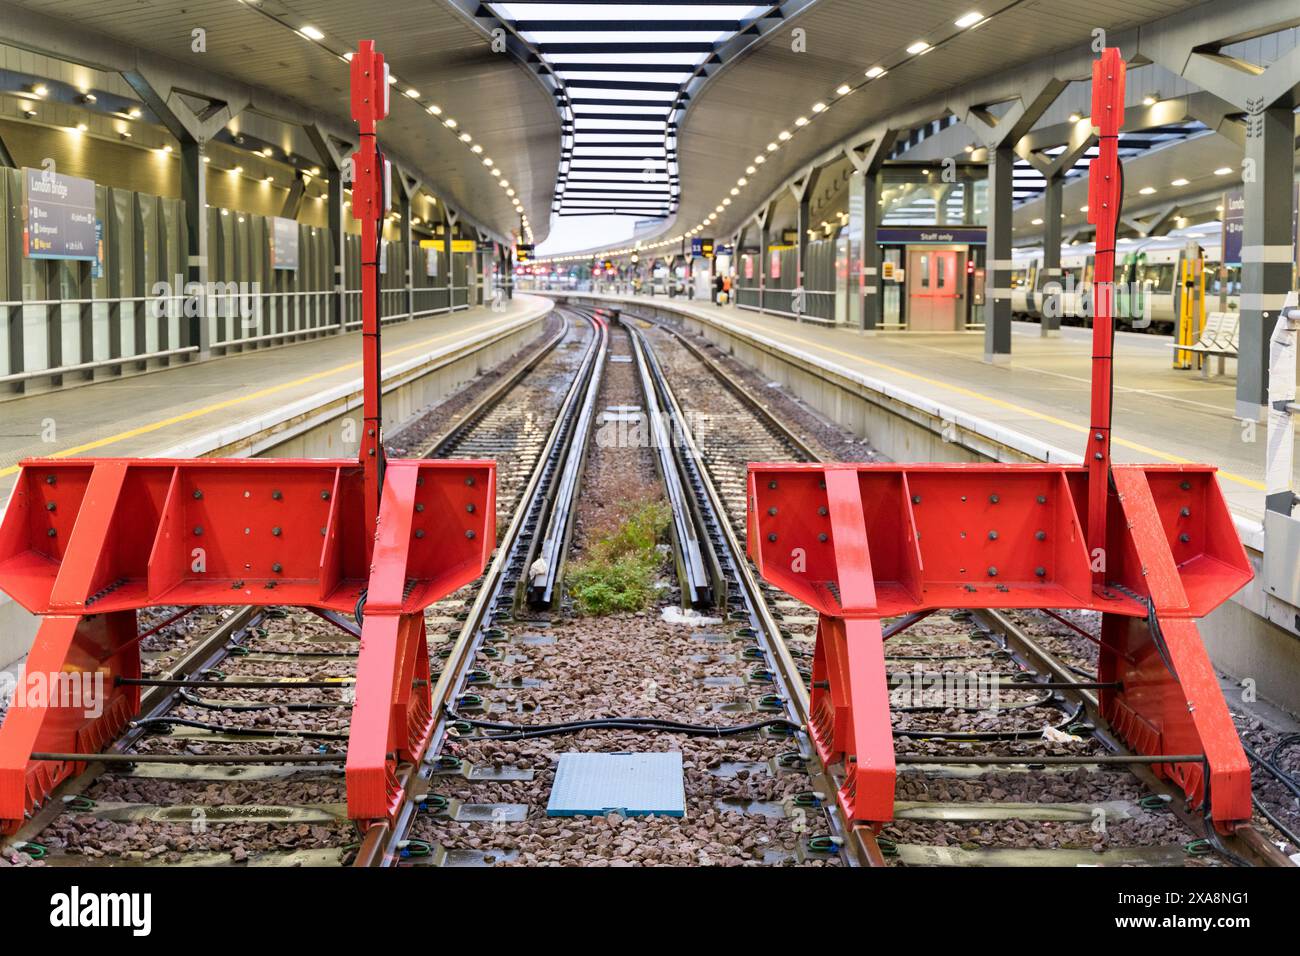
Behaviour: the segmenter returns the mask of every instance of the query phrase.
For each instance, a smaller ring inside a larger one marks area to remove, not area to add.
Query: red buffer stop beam
[[[14,832],[65,778],[84,770],[86,759],[33,759],[33,754],[93,755],[121,734],[140,707],[140,685],[119,682],[141,676],[139,609],[162,606],[287,606],[364,613],[346,761],[348,815],[363,825],[393,817],[400,803],[398,764],[422,759],[435,723],[423,610],[480,575],[495,544],[495,463],[488,461],[383,461],[376,240],[387,197],[387,166],[375,143],[375,123],[387,116],[388,74],[371,41],[362,41],[352,63],[353,111],[361,130],[361,146],[354,158],[354,213],[363,223],[364,425],[359,460],[291,460],[35,459],[23,461],[0,531],[0,588],[42,620],[25,671],[48,684],[102,687],[106,698],[87,708],[84,696],[20,694],[0,727],[0,831]]]
[[[1122,117],[1124,64],[1117,50],[1107,49],[1094,65],[1094,116],[1102,135],[1101,153],[1090,170],[1090,195],[1101,248],[1111,246],[1108,258],[1099,257],[1090,436],[1082,466],[997,464],[839,465],[751,464],[749,469],[748,548],[763,577],[819,611],[808,729],[823,763],[845,763],[845,782],[837,797],[849,820],[879,824],[892,818],[896,774],[881,619],[941,609],[1069,609],[1101,612],[1102,622],[1098,681],[1119,686],[1099,693],[1101,716],[1135,752],[1149,756],[1204,754],[1202,761],[1154,764],[1155,771],[1180,786],[1194,805],[1206,807],[1218,827],[1226,831],[1251,816],[1250,774],[1247,761],[1195,623],[1247,583],[1253,574],[1211,466],[1113,465],[1110,458],[1113,320],[1111,310],[1114,234],[1121,188],[1115,140]]]

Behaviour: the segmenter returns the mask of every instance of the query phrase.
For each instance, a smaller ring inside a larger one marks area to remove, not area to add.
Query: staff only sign
[[[95,193],[95,183],[91,180],[62,175],[43,169],[24,168],[24,226],[23,241],[24,255],[29,258],[97,260]]]

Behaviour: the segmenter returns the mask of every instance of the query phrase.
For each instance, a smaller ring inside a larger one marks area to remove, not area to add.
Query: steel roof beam
[[[573,106],[585,105],[608,106],[630,106],[651,108],[658,107],[670,109],[676,105],[676,100],[671,99],[665,100],[629,100],[613,98],[580,98],[571,98],[568,103]]]
[[[655,150],[665,150],[664,146],[652,143],[638,142],[627,142],[619,141],[617,142],[583,143],[575,142],[572,149],[612,148],[625,148]]]
[[[679,84],[664,82],[636,81],[626,81],[587,79],[566,80],[566,86],[571,89],[591,89],[633,91],[642,92],[676,92],[680,89]]]
[[[519,20],[510,24],[518,32],[561,32],[572,33],[595,32],[672,32],[676,33],[693,32],[738,32],[745,26],[738,20],[610,20],[591,19],[587,20]]]
[[[649,63],[641,64],[607,63],[558,62],[550,64],[550,68],[557,72],[597,72],[620,73],[634,72],[657,73],[694,73],[698,65],[692,62],[674,63]]]
[[[667,124],[666,113],[662,115],[650,113],[642,114],[604,113],[605,112],[591,113],[575,113],[575,119],[607,120],[637,122],[656,122],[662,124]]]
[[[581,54],[602,53],[615,54],[638,53],[713,53],[714,44],[706,41],[633,41],[628,43],[610,42],[564,42],[536,44],[538,51],[544,54]]]

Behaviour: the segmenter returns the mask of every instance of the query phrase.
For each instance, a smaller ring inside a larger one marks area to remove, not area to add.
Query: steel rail
[[[11,847],[31,842],[64,811],[66,798],[78,796],[108,771],[110,764],[127,762],[123,756],[137,757],[127,751],[146,733],[139,721],[163,716],[181,700],[180,690],[164,686],[153,686],[141,694],[140,716],[128,726],[128,730],[102,754],[32,754],[33,759],[82,759],[87,763],[81,773],[66,779],[55,789],[48,800],[14,833],[0,839],[0,852],[7,852]],[[165,674],[185,679],[211,669],[228,656],[230,643],[237,634],[255,624],[262,616],[264,609],[249,606],[236,609],[182,656]]]
[[[1123,764],[1152,792],[1166,797],[1180,819],[1194,832],[1204,837],[1207,824],[1202,814],[1182,808],[1181,791],[1157,777],[1151,766],[1158,761],[1145,761],[1127,749],[1100,715],[1096,695],[1067,666],[1030,637],[1004,614],[996,611],[974,610],[971,614],[1005,635],[1008,644],[1023,655],[1032,669],[1051,676],[1050,686],[1064,691],[1082,706],[1097,729],[1098,739],[1115,758],[1114,762]],[[744,386],[723,370],[714,359],[670,325],[633,313],[622,313],[649,322],[677,340],[744,403],[766,422],[774,433],[789,442],[811,461],[821,461],[821,456],[748,393]],[[1258,865],[1287,866],[1295,865],[1257,830],[1250,826],[1242,826],[1232,835],[1219,838],[1234,852]],[[854,849],[868,865],[885,865],[872,828],[854,825],[849,832],[858,845]],[[772,634],[777,635],[778,646],[785,647],[778,627],[772,618]],[[1034,683],[1025,683],[1025,688],[1033,689]],[[1042,762],[1037,760],[1022,760],[1029,763]],[[800,717],[805,726],[807,717]]]
[[[451,447],[462,438],[465,433],[474,427],[544,360],[556,349],[570,332],[566,321],[557,332],[539,348],[537,352],[512,372],[490,388],[467,408],[456,415],[451,422],[433,437],[430,449],[420,457],[426,458],[446,457]],[[389,441],[399,441],[402,437],[400,432],[391,437]]]
[[[395,866],[424,794],[423,790],[434,770],[434,760],[447,736],[449,706],[462,692],[475,655],[493,626],[493,618],[503,600],[513,607],[515,586],[527,565],[530,536],[523,533],[536,525],[558,466],[565,435],[576,416],[579,397],[583,395],[584,370],[589,372],[598,346],[598,335],[594,333],[583,361],[557,415],[546,442],[491,563],[483,578],[461,629],[448,654],[431,694],[435,721],[428,746],[421,759],[398,767],[397,774],[404,796],[394,821],[379,821],[367,829],[352,865],[359,868]],[[570,308],[570,314],[583,315]]]
[[[706,555],[706,546],[702,543],[692,515],[685,482],[674,456],[675,439],[684,433],[686,425],[684,418],[670,396],[663,373],[641,331],[627,322],[622,322],[628,331],[636,361],[657,461],[672,511],[674,537],[677,543],[678,565],[683,594],[693,607],[710,607],[722,596],[709,569],[717,566],[716,555]]]
[[[563,471],[557,484],[545,522],[546,532],[529,565],[527,591],[527,602],[534,607],[551,607],[554,603],[572,532],[577,495],[589,449],[596,404],[602,382],[609,341],[608,327],[604,321],[596,321],[598,346],[587,383],[585,395],[577,423],[569,436]]]
[[[1101,714],[1098,697],[1093,691],[1076,687],[1063,693],[1084,706],[1084,712],[1092,723],[1094,736],[1120,762],[1130,760],[1129,769],[1151,792],[1164,797],[1172,812],[1190,829],[1204,839],[1211,839],[1213,835],[1207,832],[1213,825],[1201,812],[1188,806],[1183,790],[1158,777],[1150,765],[1166,762],[1185,762],[1174,757],[1161,761],[1138,755],[1125,745]],[[972,610],[972,616],[986,625],[993,634],[1002,633],[1006,648],[1022,655],[1034,670],[1049,674],[1058,681],[1068,683],[1075,679],[1068,666],[1034,639],[1003,612],[991,609]],[[1295,866],[1288,858],[1251,825],[1241,825],[1233,834],[1217,836],[1231,851],[1258,866]],[[1192,759],[1204,761],[1203,755]]]
[[[773,677],[788,717],[802,728],[809,724],[809,695],[797,663],[786,644],[779,625],[763,593],[763,587],[747,559],[745,548],[735,535],[724,501],[707,469],[696,438],[670,384],[656,361],[652,368],[658,376],[666,410],[678,430],[681,452],[679,461],[690,474],[690,483],[696,490],[702,508],[712,517],[713,537],[725,576],[736,585],[736,595],[744,606],[751,628],[765,653],[774,664]],[[841,818],[836,795],[840,782],[813,756],[809,756],[808,774],[819,796],[842,859],[850,866],[884,865],[883,857],[870,828],[854,826]],[[811,745],[804,730],[798,736],[801,754],[812,754]],[[764,412],[765,421],[769,420],[778,433],[788,432],[785,426]],[[714,363],[704,356],[706,368]],[[653,348],[646,342],[647,351],[653,356]],[[729,388],[743,388],[734,382]],[[796,447],[808,447],[796,440]]]

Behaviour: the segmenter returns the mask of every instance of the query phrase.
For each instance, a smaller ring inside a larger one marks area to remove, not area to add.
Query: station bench
[[[1225,371],[1225,359],[1238,357],[1240,317],[1238,312],[1212,312],[1207,317],[1207,321],[1196,343],[1189,346],[1170,343],[1169,347],[1176,350],[1189,352],[1206,358],[1201,367],[1202,377],[1209,377],[1209,358],[1218,358],[1218,375],[1223,375]]]

